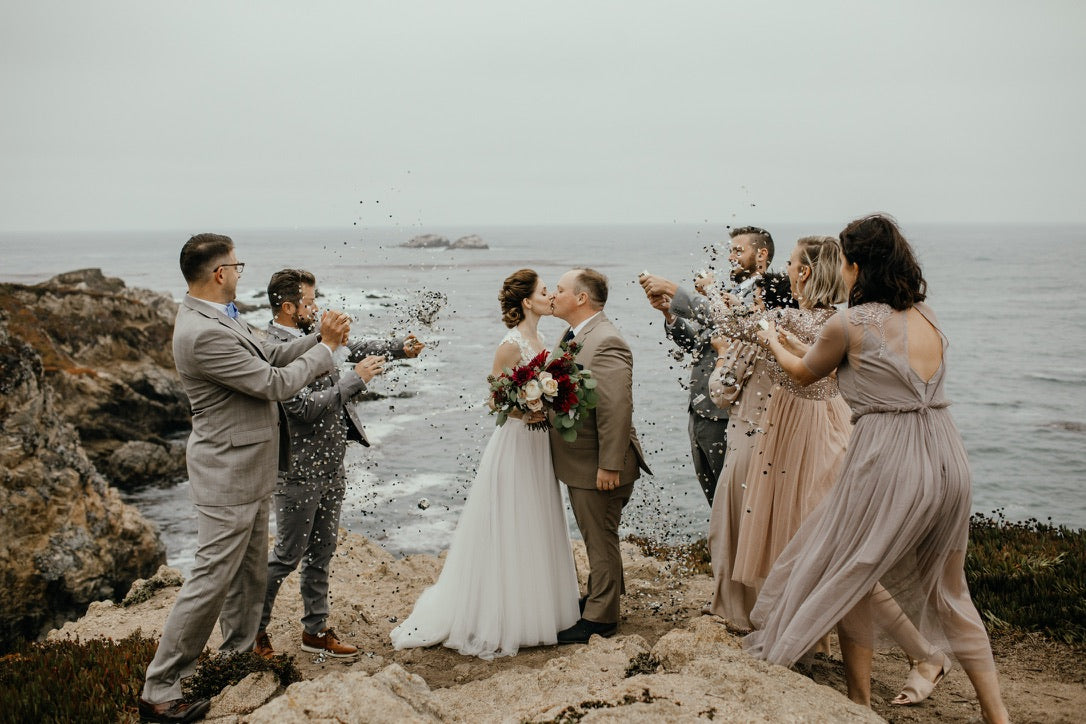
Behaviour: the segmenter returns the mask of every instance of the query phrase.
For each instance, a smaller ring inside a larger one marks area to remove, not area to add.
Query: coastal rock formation
[[[152,573],[166,558],[154,528],[132,507],[124,503],[89,460],[72,425],[66,421],[60,396],[50,385],[48,367],[66,359],[62,348],[47,337],[31,337],[52,354],[46,359],[24,337],[28,333],[41,335],[41,328],[29,324],[25,298],[5,284],[0,305],[0,592],[0,651],[20,639],[36,637],[43,629],[83,614],[90,602],[123,594],[133,579]]]
[[[400,246],[407,248],[445,248],[449,246],[449,241],[446,237],[435,234],[422,234],[414,237]]]
[[[107,278],[96,268],[63,273],[37,285],[0,284],[0,307],[8,311],[7,325],[10,335],[32,347],[40,357],[43,386],[53,389],[57,413],[77,429],[86,453],[99,470],[118,486],[184,478],[184,450],[179,440],[190,427],[188,404],[173,364],[171,342],[176,305],[170,297],[150,291],[127,288],[121,279]]]
[[[474,234],[461,237],[450,245],[449,249],[489,249],[487,244],[479,235]]]
[[[851,703],[840,692],[787,669],[751,659],[719,619],[699,614],[712,585],[707,575],[690,573],[674,563],[644,556],[635,545],[623,543],[627,592],[620,634],[611,639],[594,638],[588,645],[524,648],[517,656],[485,661],[441,647],[393,651],[388,632],[409,613],[418,594],[436,580],[442,559],[424,554],[398,559],[362,536],[344,533],[331,569],[331,624],[341,638],[360,647],[358,658],[333,660],[299,651],[301,603],[296,572],[283,584],[269,631],[275,651],[293,656],[306,681],[293,684],[269,701],[269,682],[254,674],[215,699],[207,719],[238,722],[365,721],[471,722],[482,721],[604,721],[685,722],[712,719],[730,721],[882,721],[872,710]],[[49,634],[49,638],[108,636],[118,640],[140,628],[145,635],[158,636],[179,589],[167,585],[127,608],[107,602],[92,604],[85,617]],[[588,568],[583,543],[573,543],[581,577]],[[215,647],[221,642],[217,630],[208,645]],[[156,578],[169,580],[165,569]]]

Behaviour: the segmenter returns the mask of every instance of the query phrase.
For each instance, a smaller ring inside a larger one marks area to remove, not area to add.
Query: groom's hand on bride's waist
[[[607,491],[612,490],[618,487],[620,483],[619,478],[620,471],[615,471],[598,468],[596,482],[597,489],[601,491]]]

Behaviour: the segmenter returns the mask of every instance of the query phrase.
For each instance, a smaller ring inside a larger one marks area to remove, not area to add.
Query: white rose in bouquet
[[[526,382],[519,394],[522,400],[528,402],[537,401],[543,396],[543,390],[538,380],[533,379]]]
[[[549,397],[553,397],[558,391],[558,383],[549,372],[544,372],[540,374],[539,381],[543,394]]]
[[[543,408],[543,401],[539,398],[535,398],[537,399],[527,400],[526,405],[530,411],[535,412],[541,411]]]

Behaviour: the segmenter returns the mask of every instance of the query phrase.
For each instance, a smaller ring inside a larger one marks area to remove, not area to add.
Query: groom
[[[553,427],[549,434],[556,477],[567,485],[571,506],[586,546],[590,569],[586,596],[581,599],[582,618],[571,627],[558,633],[558,643],[586,643],[593,634],[609,637],[616,633],[624,584],[618,532],[622,509],[632,494],[633,484],[642,469],[649,473],[632,424],[632,353],[620,333],[602,311],[608,296],[607,278],[593,269],[572,269],[559,279],[553,298],[554,315],[571,325],[564,338],[578,344],[577,363],[591,371],[597,383],[598,405],[584,416],[575,441],[567,444]]]

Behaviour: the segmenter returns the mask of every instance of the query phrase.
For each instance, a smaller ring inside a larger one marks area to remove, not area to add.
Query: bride
[[[486,447],[437,582],[421,594],[410,616],[390,632],[395,649],[443,644],[464,654],[487,658],[515,655],[521,646],[551,645],[557,643],[557,632],[574,624],[579,617],[577,580],[559,487],[554,473],[547,433],[529,430],[524,419],[512,416],[494,431]],[[537,328],[539,317],[552,314],[552,303],[545,286],[535,271],[522,268],[506,278],[499,294],[503,321],[509,329],[496,350],[492,374],[523,364],[546,348]]]

